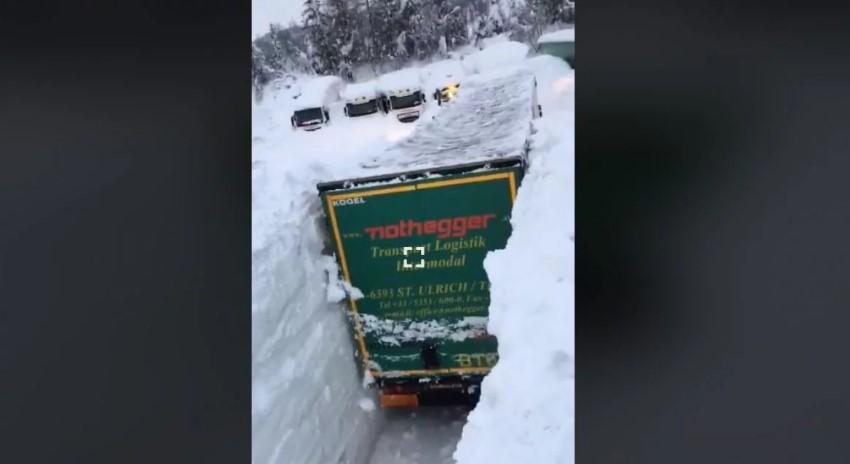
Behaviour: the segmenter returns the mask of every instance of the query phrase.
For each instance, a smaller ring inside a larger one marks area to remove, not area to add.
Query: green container
[[[545,42],[538,45],[538,51],[541,53],[555,56],[564,59],[574,70],[575,66],[575,42]]]
[[[501,160],[416,172],[322,184],[318,186],[342,277],[363,293],[363,298],[348,301],[354,338],[364,370],[368,370],[380,386],[397,383],[426,383],[450,378],[477,379],[488,373],[498,359],[497,340],[485,331],[491,292],[482,261],[488,251],[504,248],[511,233],[510,217],[515,195],[525,169],[524,157],[512,157]]]

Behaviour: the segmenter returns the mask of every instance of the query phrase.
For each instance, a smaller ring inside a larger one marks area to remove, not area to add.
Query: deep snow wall
[[[481,399],[469,416],[454,454],[457,464],[511,464],[521,462],[544,464],[570,464],[574,462],[574,146],[574,73],[555,59],[546,56],[529,59],[530,64],[538,78],[544,117],[536,121],[530,156],[530,167],[519,188],[511,219],[513,230],[505,248],[488,254],[484,263],[491,285],[488,331],[499,338],[499,362],[482,382]]]
[[[325,263],[315,259],[322,249],[315,212],[308,210],[301,220],[288,225],[291,229],[266,248],[255,250],[253,258],[254,302],[252,329],[254,360],[253,365],[253,457],[255,463],[331,463],[360,464],[367,459],[374,437],[369,434],[375,427],[367,424],[372,418],[357,405],[363,396],[343,314],[338,305],[327,303],[324,282],[326,276]]]
[[[325,230],[314,182],[328,172],[321,163],[323,146],[316,141],[328,139],[289,130],[288,119],[291,110],[284,99],[270,99],[255,108],[252,171],[252,456],[254,464],[363,464],[369,457],[382,416],[380,412],[359,406],[371,393],[362,387],[343,306],[328,300],[329,293],[339,298],[339,291],[328,287],[328,274],[336,275],[333,257],[323,255]]]

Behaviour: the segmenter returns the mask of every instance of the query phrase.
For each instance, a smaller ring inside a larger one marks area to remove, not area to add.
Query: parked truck
[[[482,263],[487,252],[505,247],[511,232],[510,215],[525,170],[531,120],[538,116],[534,75],[524,68],[471,78],[464,85],[469,97],[447,107],[432,120],[428,120],[409,137],[361,165],[376,172],[372,176],[323,182],[317,186],[342,279],[363,293],[359,299],[353,290],[346,303],[361,368],[380,390],[381,407],[409,407],[447,400],[476,401],[480,382],[498,360],[497,339],[486,331],[491,289]]]
[[[310,80],[305,83],[300,93],[293,97],[296,101],[295,110],[291,118],[292,129],[300,129],[308,131],[317,130],[330,122],[330,106],[339,100],[344,83],[340,78],[333,76],[322,76]]]
[[[342,92],[342,97],[345,103],[344,114],[348,117],[358,117],[373,114],[379,112],[385,112],[385,106],[383,102],[383,98],[379,93],[377,89],[377,83],[373,81],[354,84],[348,84]]]
[[[424,111],[424,105],[427,100],[422,90],[420,69],[409,68],[382,75],[378,81],[378,87],[383,96],[386,112],[393,114],[401,122],[412,122],[418,119]]]

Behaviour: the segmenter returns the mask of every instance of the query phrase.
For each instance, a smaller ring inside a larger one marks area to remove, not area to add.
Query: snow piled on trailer
[[[360,314],[360,320],[365,334],[379,338],[382,343],[394,346],[399,346],[405,342],[439,339],[447,339],[458,342],[486,334],[487,317],[465,317],[458,320],[434,319],[430,320],[398,319],[384,319],[370,314]]]
[[[574,462],[574,167],[574,80],[572,71],[558,59],[540,57],[528,61],[535,70],[543,91],[544,117],[534,122],[537,132],[533,137],[529,157],[530,167],[519,189],[511,220],[513,231],[505,249],[489,253],[483,262],[491,284],[488,331],[498,337],[499,361],[483,382],[481,400],[469,415],[460,441],[454,454],[457,464],[546,463],[569,464]]]
[[[524,154],[531,128],[532,112],[532,97],[534,90],[534,76],[530,68],[512,67],[468,77],[464,82],[458,97],[430,120],[426,120],[413,134],[363,164],[364,167],[372,169],[370,175],[390,174],[413,170],[435,168],[489,160]]]

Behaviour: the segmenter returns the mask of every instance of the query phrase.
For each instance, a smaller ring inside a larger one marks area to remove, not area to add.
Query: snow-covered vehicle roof
[[[426,90],[432,90],[435,88],[441,88],[446,85],[455,82],[460,82],[468,72],[459,60],[449,60],[436,61],[423,68],[423,76]]]
[[[386,93],[395,91],[400,89],[417,88],[421,86],[421,71],[417,68],[408,68],[388,73],[383,75],[378,78],[378,89]]]
[[[525,155],[533,117],[532,104],[536,90],[534,73],[526,67],[511,67],[481,75],[468,76],[463,84],[463,90],[452,105],[448,106],[431,120],[425,122],[408,138],[392,146],[361,166],[374,169],[375,176],[486,162]]]
[[[519,42],[507,41],[492,44],[479,51],[472,54],[467,58],[473,65],[478,72],[483,72],[495,69],[504,66],[519,65],[528,57],[530,50],[529,46]]]
[[[370,81],[359,83],[347,84],[341,93],[342,98],[347,101],[351,101],[358,98],[364,98],[368,100],[376,98],[378,93],[377,86],[377,82],[373,80],[374,81]]]
[[[320,76],[308,81],[302,86],[301,93],[295,100],[295,105],[296,109],[301,109],[319,107],[326,105],[326,104],[339,98],[339,93],[343,85],[342,79],[335,76]]]
[[[539,37],[537,43],[566,42],[575,42],[575,28],[569,28],[543,34]]]

